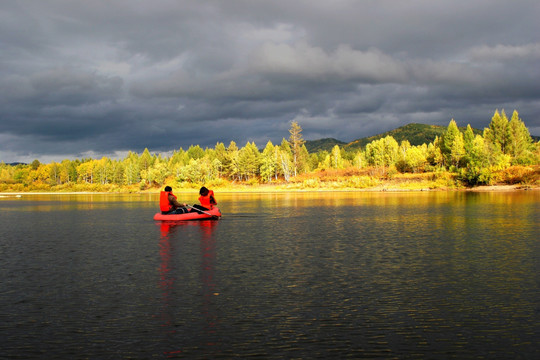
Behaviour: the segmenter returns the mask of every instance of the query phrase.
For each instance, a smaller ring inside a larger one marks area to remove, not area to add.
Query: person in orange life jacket
[[[203,186],[200,190],[199,193],[200,194],[199,201],[202,204],[200,205],[206,209],[203,210],[209,210],[213,208],[217,203],[214,196],[214,191],[210,190]]]
[[[160,209],[163,214],[180,214],[189,212],[188,208],[186,203],[181,204],[177,201],[177,197],[172,193],[172,189],[170,186],[166,186],[162,192],[161,190],[160,197]]]
[[[193,205],[194,211],[198,210],[205,211],[211,210],[217,203],[214,196],[214,191],[210,190],[203,186],[201,188],[199,192],[200,196],[199,199],[200,205],[197,204]]]

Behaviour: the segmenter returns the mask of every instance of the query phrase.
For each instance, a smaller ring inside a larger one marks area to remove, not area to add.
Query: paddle
[[[207,215],[212,217],[212,219],[219,219],[219,217],[210,213],[204,211],[196,208],[187,204],[186,205],[187,207],[192,209],[198,212],[200,212]]]

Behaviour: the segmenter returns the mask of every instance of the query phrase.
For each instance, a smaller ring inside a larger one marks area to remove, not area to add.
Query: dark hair
[[[207,196],[209,192],[209,190],[207,188],[203,186],[203,188],[202,186],[199,192],[201,196]]]
[[[172,190],[173,189],[169,186],[166,186],[164,189],[165,192],[171,192]]]

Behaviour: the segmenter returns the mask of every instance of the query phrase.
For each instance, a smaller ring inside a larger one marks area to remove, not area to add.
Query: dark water
[[[21,198],[0,198],[0,358],[42,359],[257,358],[319,358],[540,359],[540,243],[538,239],[540,215],[540,191],[504,193],[329,193],[217,195],[224,217],[219,221],[161,224],[153,221],[158,196],[84,195],[25,195]],[[193,201],[197,196],[190,194],[179,198]]]

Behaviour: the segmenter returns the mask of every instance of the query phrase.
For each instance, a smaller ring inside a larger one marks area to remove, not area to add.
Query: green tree
[[[509,139],[509,127],[508,129],[509,121],[503,109],[499,115],[498,109],[496,110],[489,125],[489,127],[484,130],[484,139],[494,146],[491,151],[499,151],[506,155],[507,152],[507,146]]]
[[[358,168],[360,168],[360,169],[365,167],[366,161],[364,152],[360,150],[357,150],[353,159],[353,165]]]
[[[268,182],[271,182],[272,177],[275,175],[277,166],[277,160],[275,156],[275,148],[271,141],[268,141],[262,153],[260,169],[260,173],[262,178]]]
[[[170,167],[174,167],[178,164],[182,166],[189,163],[189,159],[188,156],[185,151],[181,148],[179,150],[175,150],[172,155],[169,159],[169,165]]]
[[[400,144],[399,151],[399,155],[396,164],[397,169],[401,172],[417,172],[426,164],[427,145],[417,146],[411,146],[409,141],[405,140]]]
[[[227,174],[231,179],[239,178],[239,173],[238,160],[239,150],[235,142],[232,140],[227,148],[227,154],[226,163],[224,163],[224,167]]]
[[[310,156],[306,146],[303,144],[300,149],[300,151],[298,155],[298,163],[299,169],[298,167],[299,172],[304,173],[308,172],[312,169],[310,162]]]
[[[293,169],[294,176],[296,176],[299,168],[304,164],[301,163],[306,161],[301,154],[302,146],[304,145],[305,141],[304,141],[301,133],[302,129],[297,121],[292,121],[290,131],[289,129],[290,135],[289,142],[292,155]]]
[[[365,153],[367,162],[371,165],[379,167],[386,167],[392,165],[396,162],[398,156],[399,150],[399,146],[396,140],[391,136],[389,135],[385,137],[371,142],[366,145]]]
[[[244,147],[239,150],[238,157],[238,167],[240,176],[245,178],[247,180],[256,175],[260,166],[260,154],[257,147],[254,142],[252,144],[248,141]]]
[[[28,167],[20,167],[16,166],[18,167],[12,167],[14,171],[5,173],[0,176],[0,181],[8,182],[8,183],[12,181],[12,180],[19,184],[27,184],[31,183],[30,178],[29,180],[29,175],[32,170]],[[5,175],[10,174],[7,176]]]
[[[463,137],[454,119],[452,119],[449,124],[439,143],[445,166],[449,167],[452,165],[457,166],[460,159],[464,152],[463,148],[464,144]]]
[[[41,164],[39,160],[35,159],[37,160],[34,160],[31,164],[31,169],[33,170],[37,170]]]
[[[489,169],[490,163],[490,152],[489,147],[482,136],[476,135],[473,141],[471,150],[468,156],[468,162],[465,169],[461,169],[461,179],[471,185],[484,184],[488,184],[491,180],[491,173]]]
[[[56,162],[53,162],[49,164],[49,183],[52,185],[58,185],[62,183],[61,180],[60,174],[61,170],[61,168],[60,164]]]
[[[141,177],[145,180],[150,184],[155,184],[160,185],[164,184],[165,180],[171,173],[165,161],[156,161],[152,167],[145,171],[143,170],[141,173]]]
[[[319,167],[319,160],[318,153],[309,153],[308,151],[308,161],[309,171],[313,171],[318,169]]]
[[[124,184],[125,175],[124,170],[124,166],[122,162],[116,160],[111,162],[110,177],[111,175],[111,182],[115,184],[120,185]]]
[[[288,182],[293,174],[293,169],[294,165],[292,159],[292,153],[290,145],[288,141],[283,137],[281,144],[278,148],[279,150],[277,156],[279,163],[279,172],[283,175],[284,179]]]
[[[457,168],[459,168],[461,162],[465,155],[464,140],[463,135],[460,131],[452,144],[450,156],[451,160],[451,164]]]
[[[133,152],[129,151],[127,157],[123,160],[125,181],[126,185],[131,185],[139,183],[141,181],[140,174],[140,163],[138,154]]]
[[[475,135],[469,123],[463,136],[464,144],[464,148],[465,154],[469,154],[471,152]]]
[[[341,151],[338,145],[335,145],[332,150],[330,157],[330,164],[331,168],[335,169],[339,169],[343,168],[343,160],[341,155]]]
[[[192,145],[188,148],[187,153],[188,159],[193,159],[197,160],[203,158],[205,155],[205,151],[198,145]]]
[[[61,174],[62,182],[65,183],[76,183],[77,181],[77,163],[68,159],[66,159],[61,162]]]
[[[220,178],[223,166],[221,162],[217,157],[213,159],[211,163],[211,171],[210,180],[212,180]]]
[[[436,136],[433,142],[428,145],[426,159],[429,164],[430,165],[434,167],[439,166],[444,166],[444,158],[442,154],[441,147],[441,139],[437,136]]]
[[[202,165],[202,159],[194,160],[196,159],[190,159],[189,164],[185,165],[180,169],[179,180],[182,181],[186,181],[194,183],[203,183],[205,179],[204,167],[200,165]]]
[[[153,164],[155,160],[153,156],[152,156],[149,151],[147,147],[145,149],[139,158],[139,165],[140,171],[148,171],[148,170]]]
[[[508,125],[509,133],[506,149],[508,154],[512,157],[512,163],[517,164],[530,164],[534,163],[533,151],[533,141],[527,128],[523,122],[519,117],[518,113],[515,109]]]
[[[100,160],[95,162],[95,182],[99,183],[100,184],[106,184],[110,183],[110,179],[112,176],[112,161],[108,158],[104,157]]]
[[[94,182],[94,173],[96,164],[94,160],[88,159],[90,160],[85,160],[77,166],[78,181],[81,182],[93,184]]]

